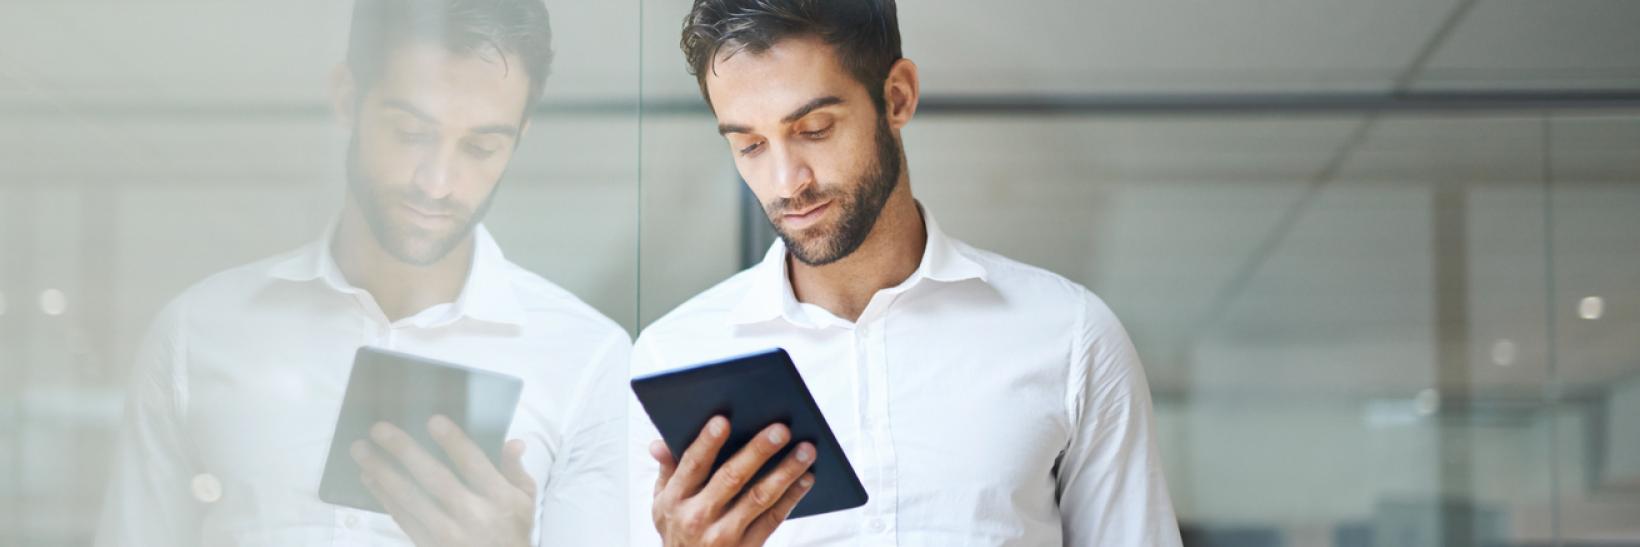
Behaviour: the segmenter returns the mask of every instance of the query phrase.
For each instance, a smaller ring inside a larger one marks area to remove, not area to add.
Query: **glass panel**
[[[0,4],[0,268],[0,546],[89,545],[97,533],[130,545],[314,545],[334,541],[409,542],[387,516],[322,502],[318,491],[355,347],[382,346],[527,379],[521,404],[478,410],[503,413],[527,444],[524,467],[543,483],[552,462],[590,459],[581,421],[595,420],[584,399],[620,399],[628,338],[637,327],[638,5],[634,2],[545,2],[550,24],[521,2],[460,2],[449,12],[432,2],[357,2],[318,0],[264,4],[183,0],[157,3],[11,2]],[[585,522],[589,532],[621,532],[625,514],[605,499],[616,525]],[[491,253],[467,221],[482,222],[505,258]],[[539,104],[528,104],[533,81],[546,86]],[[371,41],[362,20],[380,23],[380,41]],[[554,484],[576,484],[567,463]],[[602,364],[615,384],[592,382]],[[604,362],[587,358],[607,348]]]
[[[1634,160],[1640,147],[1640,112],[1556,114],[1548,131],[1552,164],[1548,212],[1552,233],[1552,324],[1556,397],[1555,429],[1558,458],[1554,476],[1560,537],[1569,544],[1634,541],[1640,534],[1640,441],[1640,347],[1640,276],[1640,214],[1640,164]]]

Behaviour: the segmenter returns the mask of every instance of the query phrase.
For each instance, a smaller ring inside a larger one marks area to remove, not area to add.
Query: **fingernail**
[[[724,423],[725,419],[718,417],[713,417],[709,426],[709,431],[714,436],[723,436],[725,427]]]
[[[387,425],[383,422],[378,422],[370,429],[370,436],[375,440],[381,442],[385,442],[389,436]]]
[[[364,441],[355,441],[350,448],[350,453],[354,460],[359,463],[363,463],[363,461],[367,455],[366,448]]]
[[[813,486],[814,480],[811,476],[806,475],[801,479],[799,483],[802,488],[807,489]]]
[[[436,415],[429,419],[428,427],[429,431],[436,435],[443,435],[448,432],[451,424],[448,418],[441,415]]]
[[[769,433],[768,439],[771,444],[779,445],[784,443],[786,439],[783,430],[777,428]]]
[[[814,456],[813,449],[809,444],[805,443],[798,447],[796,455],[797,460],[802,463],[808,463],[812,461]]]

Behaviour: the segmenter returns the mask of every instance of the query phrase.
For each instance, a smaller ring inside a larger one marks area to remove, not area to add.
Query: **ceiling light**
[[[1500,366],[1511,366],[1515,361],[1518,354],[1518,347],[1511,339],[1503,338],[1495,341],[1491,349],[1491,356],[1494,363]]]
[[[1414,407],[1417,413],[1422,416],[1430,416],[1436,413],[1440,407],[1440,394],[1435,388],[1426,388],[1418,393],[1414,399]]]
[[[52,316],[57,316],[63,314],[66,310],[66,295],[60,290],[52,288],[42,291],[39,298],[39,304],[42,311],[46,314]]]
[[[1579,316],[1587,320],[1597,320],[1603,315],[1604,307],[1604,302],[1602,298],[1598,296],[1590,296],[1582,299],[1579,304],[1578,309]]]

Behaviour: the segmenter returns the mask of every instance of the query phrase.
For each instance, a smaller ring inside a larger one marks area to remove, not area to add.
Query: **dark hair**
[[[353,13],[346,60],[361,89],[367,89],[378,81],[393,50],[409,42],[424,41],[441,45],[454,53],[493,56],[509,71],[516,63],[530,76],[526,108],[533,106],[540,99],[553,55],[548,11],[541,0],[356,0]]]
[[[731,56],[741,52],[756,54],[766,51],[780,40],[798,36],[814,36],[833,47],[841,65],[867,89],[879,112],[884,111],[883,85],[893,64],[903,57],[894,0],[696,0],[685,20],[680,44],[688,62],[690,73],[696,76],[702,95],[711,106],[705,78],[719,55]]]

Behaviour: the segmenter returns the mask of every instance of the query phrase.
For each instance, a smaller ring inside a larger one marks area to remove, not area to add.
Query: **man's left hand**
[[[455,471],[427,452],[404,431],[388,423],[377,423],[370,429],[370,442],[356,441],[351,447],[351,454],[360,466],[364,484],[418,547],[528,547],[536,508],[535,481],[522,466],[523,441],[514,439],[505,443],[500,471],[457,425],[444,416],[433,416],[426,425],[430,434],[452,461]]]

